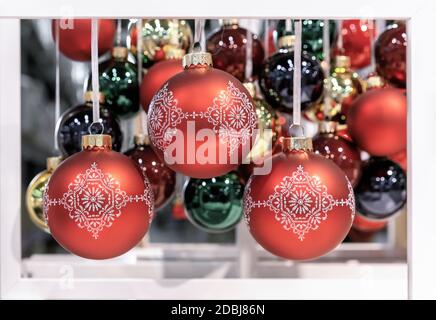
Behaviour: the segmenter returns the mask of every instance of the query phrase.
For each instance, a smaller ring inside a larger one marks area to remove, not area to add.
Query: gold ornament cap
[[[312,139],[307,137],[285,137],[282,139],[282,143],[283,151],[291,151],[295,150],[300,151],[306,151],[310,152],[313,151],[313,146]]]
[[[252,98],[256,97],[257,93],[257,89],[255,83],[253,82],[244,82],[243,84],[245,88],[246,88]]]
[[[128,55],[128,49],[125,47],[117,46],[112,49],[112,56],[117,59],[121,59],[123,60],[127,59]]]
[[[186,68],[192,66],[200,65],[204,65],[213,66],[212,57],[211,53],[205,52],[192,52],[194,53],[189,53],[183,56],[183,67]]]
[[[339,55],[335,57],[335,67],[342,68],[344,68],[349,69],[351,66],[351,61],[349,56],[343,55]]]
[[[93,148],[95,147],[100,148],[111,149],[112,147],[112,139],[110,135],[102,134],[91,134],[89,135],[83,135],[82,138],[82,148],[83,150]]]
[[[384,87],[386,83],[385,82],[383,78],[377,75],[372,75],[366,79],[366,89],[379,88]]]
[[[222,21],[222,25],[225,26],[229,26],[238,25],[239,23],[238,19],[232,18],[234,19],[223,19]]]
[[[337,122],[333,121],[321,121],[319,124],[319,132],[322,133],[335,133],[337,129]]]
[[[148,135],[147,134],[139,133],[141,134],[136,134],[134,137],[134,141],[135,145],[143,145],[147,146],[150,145],[150,140]]]
[[[164,48],[166,60],[175,59],[182,59],[185,54],[185,50],[183,49],[172,46],[169,46]]]
[[[279,48],[292,47],[295,45],[295,35],[287,35],[280,37],[278,40],[278,46]]]
[[[62,157],[58,156],[52,156],[54,157],[49,157],[46,159],[46,163],[47,171],[51,172],[54,171],[61,162],[62,161]]]
[[[93,100],[93,91],[86,91],[84,94],[84,98],[85,102],[92,102]],[[105,102],[105,98],[102,92],[99,92],[99,101],[100,103],[104,103]]]

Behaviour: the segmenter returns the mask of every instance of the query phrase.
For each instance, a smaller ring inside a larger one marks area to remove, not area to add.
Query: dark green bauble
[[[232,172],[218,177],[207,179],[201,179],[191,178],[185,186],[184,195],[184,203],[188,219],[196,226],[208,232],[215,233],[225,232],[234,228],[239,222],[243,214],[242,205],[242,199],[244,190],[244,186],[241,178],[236,172]]]
[[[323,36],[324,20],[304,19],[306,20],[302,20],[302,50],[310,53],[316,56],[316,58],[322,61],[324,59],[323,48]],[[330,45],[333,45],[336,35],[336,24],[333,20],[329,20],[329,25]],[[277,39],[286,34],[285,27],[286,23],[285,20],[280,20],[277,25]]]
[[[139,109],[139,89],[137,75],[137,69],[135,65],[127,61],[127,57],[128,53],[127,48],[120,47],[116,47],[113,49],[112,60],[108,67],[100,73],[100,91],[104,94],[106,105],[113,113],[121,117],[126,118],[133,116]]]

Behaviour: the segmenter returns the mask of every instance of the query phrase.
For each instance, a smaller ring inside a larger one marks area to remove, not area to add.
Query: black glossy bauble
[[[381,220],[389,218],[401,209],[406,202],[406,175],[402,168],[394,162],[386,158],[378,157],[374,157],[365,162],[363,165],[361,178],[355,189],[356,211],[365,217],[377,220]]]
[[[56,136],[60,150],[64,156],[69,156],[82,150],[82,136],[89,134],[88,130],[93,120],[92,103],[86,102],[88,103],[71,108],[64,112],[58,121],[56,128]],[[122,143],[122,133],[117,116],[115,115],[104,107],[100,107],[100,116],[104,129],[103,133],[111,135],[112,139],[112,149],[120,152]],[[96,134],[100,133],[101,127],[95,124],[92,128],[91,133]]]
[[[267,60],[261,71],[259,78],[259,83],[263,94],[267,102],[276,109],[283,112],[291,112],[293,107],[293,80],[294,64],[293,66],[294,54],[292,48],[282,48]],[[324,74],[320,64],[316,57],[303,52],[301,60],[302,77],[301,80],[301,106],[303,110],[318,102],[323,93],[323,88]]]

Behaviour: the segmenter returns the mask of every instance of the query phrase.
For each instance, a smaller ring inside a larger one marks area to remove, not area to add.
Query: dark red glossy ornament
[[[236,168],[247,156],[254,141],[253,137],[258,125],[258,121],[253,101],[247,89],[235,78],[226,72],[213,68],[211,54],[204,52],[195,52],[184,56],[184,71],[170,78],[155,95],[150,105],[148,113],[148,129],[152,145],[157,155],[173,170],[193,178],[210,178],[222,175]]]
[[[389,158],[395,162],[406,172],[407,172],[407,149],[404,150],[399,152],[395,154],[389,156]]]
[[[404,90],[393,88],[385,88],[387,89],[372,90],[360,96],[353,104],[349,111],[347,119],[347,124],[349,133],[360,149],[365,151],[372,155],[379,156],[392,155],[405,149],[407,144],[407,103],[406,94]]]
[[[333,51],[337,54],[345,55],[350,57],[351,65],[351,69],[361,69],[371,64],[371,46],[375,33],[374,24],[372,21],[366,20],[353,19],[351,20],[346,20],[342,21],[342,34],[343,48],[339,51],[336,47]]]
[[[169,169],[159,158],[152,149],[150,146],[148,135],[139,134],[135,136],[135,146],[124,153],[127,156],[133,160],[138,165],[145,177],[147,177],[151,185],[153,192],[155,209],[157,210],[165,205],[174,193],[175,189],[176,177],[175,172]]]
[[[372,233],[384,229],[387,225],[387,221],[373,220],[366,218],[357,213],[353,222],[353,224],[352,228],[362,232],[368,232]]]
[[[406,26],[402,23],[391,25],[388,29],[381,34],[377,40],[375,46],[375,56],[377,68],[377,73],[393,85],[397,87],[404,88],[406,87],[406,76],[407,68],[406,57],[407,41]]]
[[[180,59],[172,59],[159,62],[153,65],[147,72],[144,76],[141,83],[140,92],[140,98],[141,104],[143,109],[147,112],[151,101],[156,92],[165,84],[165,82],[175,75],[183,71],[182,61],[180,57]]]
[[[51,234],[60,245],[75,255],[90,259],[109,259],[123,254],[139,243],[149,229],[153,213],[153,194],[149,183],[136,166],[129,158],[117,152],[111,151],[111,139],[109,135],[88,135],[83,137],[83,150],[63,161],[54,172],[49,181],[44,194],[44,212]]]
[[[314,152],[323,156],[331,160],[343,170],[353,186],[358,182],[361,174],[361,162],[360,153],[356,146],[351,142],[338,135],[336,132],[336,128],[337,124],[333,122],[321,122],[319,128],[319,132],[313,139],[313,144]]]
[[[295,260],[303,260],[314,259],[326,254],[338,246],[345,238],[351,227],[354,216],[354,196],[352,186],[341,169],[331,161],[312,152],[310,138],[283,138],[283,152],[272,157],[272,172],[267,175],[252,175],[246,186],[244,196],[244,215],[251,234],[261,246],[270,252],[280,257]]]
[[[212,54],[214,66],[229,73],[241,81],[245,80],[247,31],[247,30],[239,26],[237,20],[233,19],[231,20],[224,20],[222,28],[212,34],[207,40],[207,51]],[[252,34],[252,47],[253,75],[256,76],[259,72],[264,59],[264,49],[256,34]]]
[[[59,49],[64,55],[73,60],[80,61],[89,61],[91,58],[91,19],[67,19],[63,20],[52,20],[52,31],[53,39],[55,39],[55,29],[58,22],[59,25]],[[115,21],[110,19],[98,19],[98,54],[102,55],[109,51],[112,47],[116,29]]]

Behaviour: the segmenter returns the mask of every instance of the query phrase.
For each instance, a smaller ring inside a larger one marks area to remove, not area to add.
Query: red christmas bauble
[[[373,220],[364,217],[359,214],[356,214],[353,223],[353,228],[362,232],[375,232],[381,230],[385,228],[387,224],[387,221]]]
[[[166,81],[178,73],[183,71],[182,63],[182,59],[171,59],[157,63],[150,68],[143,78],[140,89],[140,99],[143,109],[147,112],[151,101],[156,92],[159,90]]]
[[[341,169],[332,162],[310,151],[309,138],[283,138],[283,152],[272,157],[272,172],[268,175],[252,175],[246,187],[244,195],[244,216],[252,235],[260,245],[268,251],[276,255],[287,259],[298,260],[316,259],[332,250],[344,240],[351,227],[354,215],[355,206],[353,188]]]
[[[353,186],[356,185],[361,174],[361,164],[360,152],[354,144],[348,140],[347,140],[336,133],[336,123],[324,122],[320,126],[320,133],[313,138],[313,146],[315,153],[319,154],[332,161],[342,169]]]
[[[154,205],[156,210],[165,205],[174,193],[175,190],[176,178],[175,172],[168,168],[159,158],[152,149],[149,144],[148,136],[142,135],[135,135],[135,146],[124,153],[125,155],[132,159],[139,167],[143,173],[145,177],[147,177],[152,187],[154,198]]]
[[[389,156],[390,159],[395,162],[406,172],[407,170],[407,149],[406,149],[394,154]]]
[[[347,119],[348,130],[351,136],[359,148],[375,156],[379,156],[392,155],[405,149],[407,144],[407,103],[406,94],[404,90],[393,88],[385,88],[387,89],[372,90],[362,95],[355,101],[350,109]]]
[[[230,20],[225,22],[222,28],[207,38],[207,51],[211,53],[213,57],[213,61],[216,68],[226,71],[241,81],[245,81],[246,53],[247,30],[239,26],[236,20]],[[258,75],[264,59],[264,49],[256,34],[252,34],[252,51],[253,75]]]
[[[80,61],[89,61],[91,58],[91,19],[72,19],[63,21],[55,20],[52,21],[52,31],[53,39],[55,39],[56,24],[59,23],[59,49],[64,55],[73,60]],[[115,21],[110,19],[98,19],[98,54],[102,55],[109,51],[112,47],[116,29]]]
[[[350,57],[352,69],[359,69],[368,66],[371,62],[371,44],[375,34],[374,24],[366,20],[353,19],[355,20],[344,20],[342,23],[342,28],[343,50],[340,52],[335,48],[336,53],[342,54]]]
[[[153,195],[149,182],[142,174],[134,163],[127,157],[110,149],[110,135],[92,135],[84,137],[84,150],[68,158],[56,169],[48,183],[44,196],[44,212],[51,234],[60,245],[75,255],[90,259],[107,259],[121,255],[137,245],[147,232],[152,218],[153,210]]]
[[[173,170],[188,176],[198,178],[210,178],[222,175],[236,168],[248,154],[253,144],[257,127],[257,117],[252,98],[246,88],[235,78],[226,72],[211,67],[211,55],[207,53],[190,53],[184,57],[185,70],[169,79],[153,98],[148,113],[148,128],[152,145],[160,158]]]
[[[406,76],[407,68],[406,57],[407,41],[406,26],[401,23],[399,24],[394,24],[380,35],[375,44],[375,56],[377,73],[389,82],[397,87],[404,88],[406,87]]]

